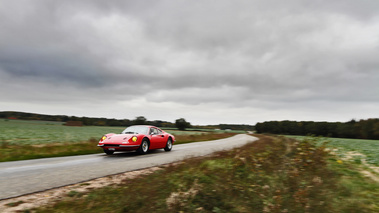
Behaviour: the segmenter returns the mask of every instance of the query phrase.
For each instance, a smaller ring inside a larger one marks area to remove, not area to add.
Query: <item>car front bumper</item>
[[[106,144],[101,144],[103,145],[97,145],[98,147],[107,148],[107,147],[112,148],[118,148],[116,147],[125,148],[134,147],[138,147],[141,145],[121,145],[123,144],[119,145],[115,144],[110,145]]]
[[[99,144],[96,146],[100,147],[105,150],[116,151],[131,151],[136,150],[141,146],[137,144]]]

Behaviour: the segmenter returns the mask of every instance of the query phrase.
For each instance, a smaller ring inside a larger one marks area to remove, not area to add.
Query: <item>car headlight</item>
[[[137,137],[135,136],[133,136],[132,139],[133,142],[136,142],[137,141]]]
[[[103,136],[100,141],[101,142],[103,141],[108,137],[104,136]]]

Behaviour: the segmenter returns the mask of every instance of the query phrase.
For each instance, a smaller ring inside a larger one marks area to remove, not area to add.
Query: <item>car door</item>
[[[157,128],[151,127],[149,132],[150,136],[150,148],[153,149],[163,148],[164,146],[161,144],[165,143],[165,138],[161,130],[160,132]]]
[[[165,133],[161,130],[157,128],[159,138],[160,138],[159,141],[159,148],[164,148],[166,145],[168,138],[166,134],[163,134]]]

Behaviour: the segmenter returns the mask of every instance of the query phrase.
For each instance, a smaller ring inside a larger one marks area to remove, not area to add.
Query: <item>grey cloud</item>
[[[379,24],[379,4],[376,0],[354,1],[302,1],[298,0],[282,1],[275,0],[263,1],[181,1],[32,1],[2,1],[0,5],[0,75],[4,89],[1,94],[10,94],[17,89],[13,82],[23,83],[19,90],[29,88],[35,103],[52,100],[56,102],[65,101],[67,97],[75,97],[73,103],[82,104],[106,97],[109,101],[137,100],[136,105],[146,102],[150,104],[179,103],[183,106],[216,105],[223,109],[259,108],[274,110],[278,105],[290,110],[296,105],[301,109],[308,108],[311,101],[316,111],[319,103],[378,104],[378,63],[376,57],[379,52]],[[16,92],[8,101],[20,101],[26,99],[22,92]],[[49,88],[58,95],[52,97],[41,92]]]

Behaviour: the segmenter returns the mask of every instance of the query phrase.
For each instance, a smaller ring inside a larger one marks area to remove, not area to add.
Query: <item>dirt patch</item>
[[[188,199],[192,199],[198,192],[202,185],[198,184],[198,180],[196,179],[193,185],[188,191],[184,192],[172,192],[168,198],[166,199],[166,203],[169,209],[172,210],[174,206],[179,205],[182,207],[185,205],[187,205],[182,201],[187,201]]]
[[[358,152],[354,152],[353,151],[345,153],[345,158],[344,156],[343,160],[351,160],[357,157],[359,158],[361,163],[366,167],[368,167],[371,171],[366,170],[362,170],[360,171],[364,176],[368,177],[373,180],[377,182],[379,182],[379,167],[377,167],[367,163],[366,160],[366,156],[363,154]]]
[[[377,182],[379,182],[379,177],[373,173],[370,172],[366,170],[364,170],[360,172],[365,176],[368,177]]]
[[[150,174],[156,171],[162,169],[159,167],[154,167],[150,168],[136,171],[127,172],[120,174],[98,178],[93,180],[70,185],[41,192],[4,200],[0,200],[0,212],[4,213],[21,212],[24,210],[35,208],[51,204],[58,201],[63,199],[73,193],[85,193],[97,188],[100,188],[111,185],[116,185],[122,183],[123,181],[133,179],[139,176],[144,175]]]

